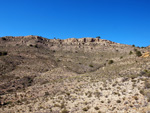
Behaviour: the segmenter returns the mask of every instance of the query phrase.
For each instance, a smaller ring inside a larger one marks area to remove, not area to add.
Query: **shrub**
[[[111,64],[115,62],[113,60],[109,60],[108,64]]]
[[[37,44],[33,47],[38,48],[38,45]]]
[[[133,47],[135,47],[134,43],[132,46]]]
[[[96,38],[100,39],[102,37],[98,36]]]
[[[49,92],[45,92],[45,96],[51,95],[49,93]]]
[[[144,89],[140,90],[140,92],[143,96],[144,94],[144,90],[142,90]]]
[[[4,37],[2,37],[2,40],[6,40],[6,38]]]
[[[89,107],[86,107],[81,110],[85,111],[88,111]]]
[[[134,52],[130,51],[129,54],[130,55]]]
[[[143,56],[142,55],[140,51],[136,51],[136,56],[141,57],[139,56]]]
[[[90,67],[94,67],[91,63],[89,66]]]
[[[99,110],[99,106],[98,108],[96,105],[95,110]]]
[[[138,49],[134,49],[135,53],[137,50]]]
[[[64,113],[69,113],[69,111],[65,109],[61,112]]]
[[[7,52],[5,51],[1,52],[0,51],[0,56],[4,56],[7,55]]]
[[[33,47],[33,45],[31,44],[28,46]]]
[[[120,103],[121,103],[121,100],[118,100],[115,102]]]

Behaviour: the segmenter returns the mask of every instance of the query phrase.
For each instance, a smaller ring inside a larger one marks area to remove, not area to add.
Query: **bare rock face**
[[[100,39],[96,38],[87,37],[85,38],[78,38],[80,39],[72,38],[66,39],[62,42],[65,43],[70,43],[74,44],[72,43],[76,44],[77,42],[80,43],[85,43],[83,44],[87,43],[89,44],[90,43],[97,43],[101,44],[99,43],[112,44],[117,44],[117,43],[107,40]]]
[[[79,41],[75,38],[68,38],[70,39],[65,39],[64,42],[65,43],[71,42],[70,43],[74,42],[78,42]]]

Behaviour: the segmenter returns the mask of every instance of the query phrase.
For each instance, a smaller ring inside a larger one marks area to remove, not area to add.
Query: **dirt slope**
[[[15,37],[9,36],[0,38],[0,113],[18,112],[18,113],[22,112],[59,113],[65,113],[69,112],[74,113],[82,113],[80,112],[95,113],[105,112],[112,113],[118,113],[127,111],[133,113],[150,111],[149,104],[150,97],[148,92],[150,91],[149,81],[150,61],[149,57],[137,57],[137,51],[140,51],[144,55],[145,52],[149,51],[149,47],[145,48],[133,47],[130,45],[121,44],[102,39],[92,38],[82,38],[78,39],[72,38],[63,40],[57,39],[48,39],[38,36],[34,36],[25,36]]]

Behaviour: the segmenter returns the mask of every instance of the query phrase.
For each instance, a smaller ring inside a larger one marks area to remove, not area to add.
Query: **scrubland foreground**
[[[150,113],[150,59],[149,55],[150,47],[137,47],[129,45],[121,44],[106,40],[97,38],[79,38],[81,39],[72,38],[63,40],[57,39],[47,39],[40,36],[34,36],[24,36],[16,37],[8,36],[0,38],[0,113]]]

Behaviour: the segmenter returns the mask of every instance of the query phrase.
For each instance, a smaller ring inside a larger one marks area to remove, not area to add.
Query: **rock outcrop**
[[[150,57],[150,52],[146,52],[144,53],[143,53],[141,57]]]

